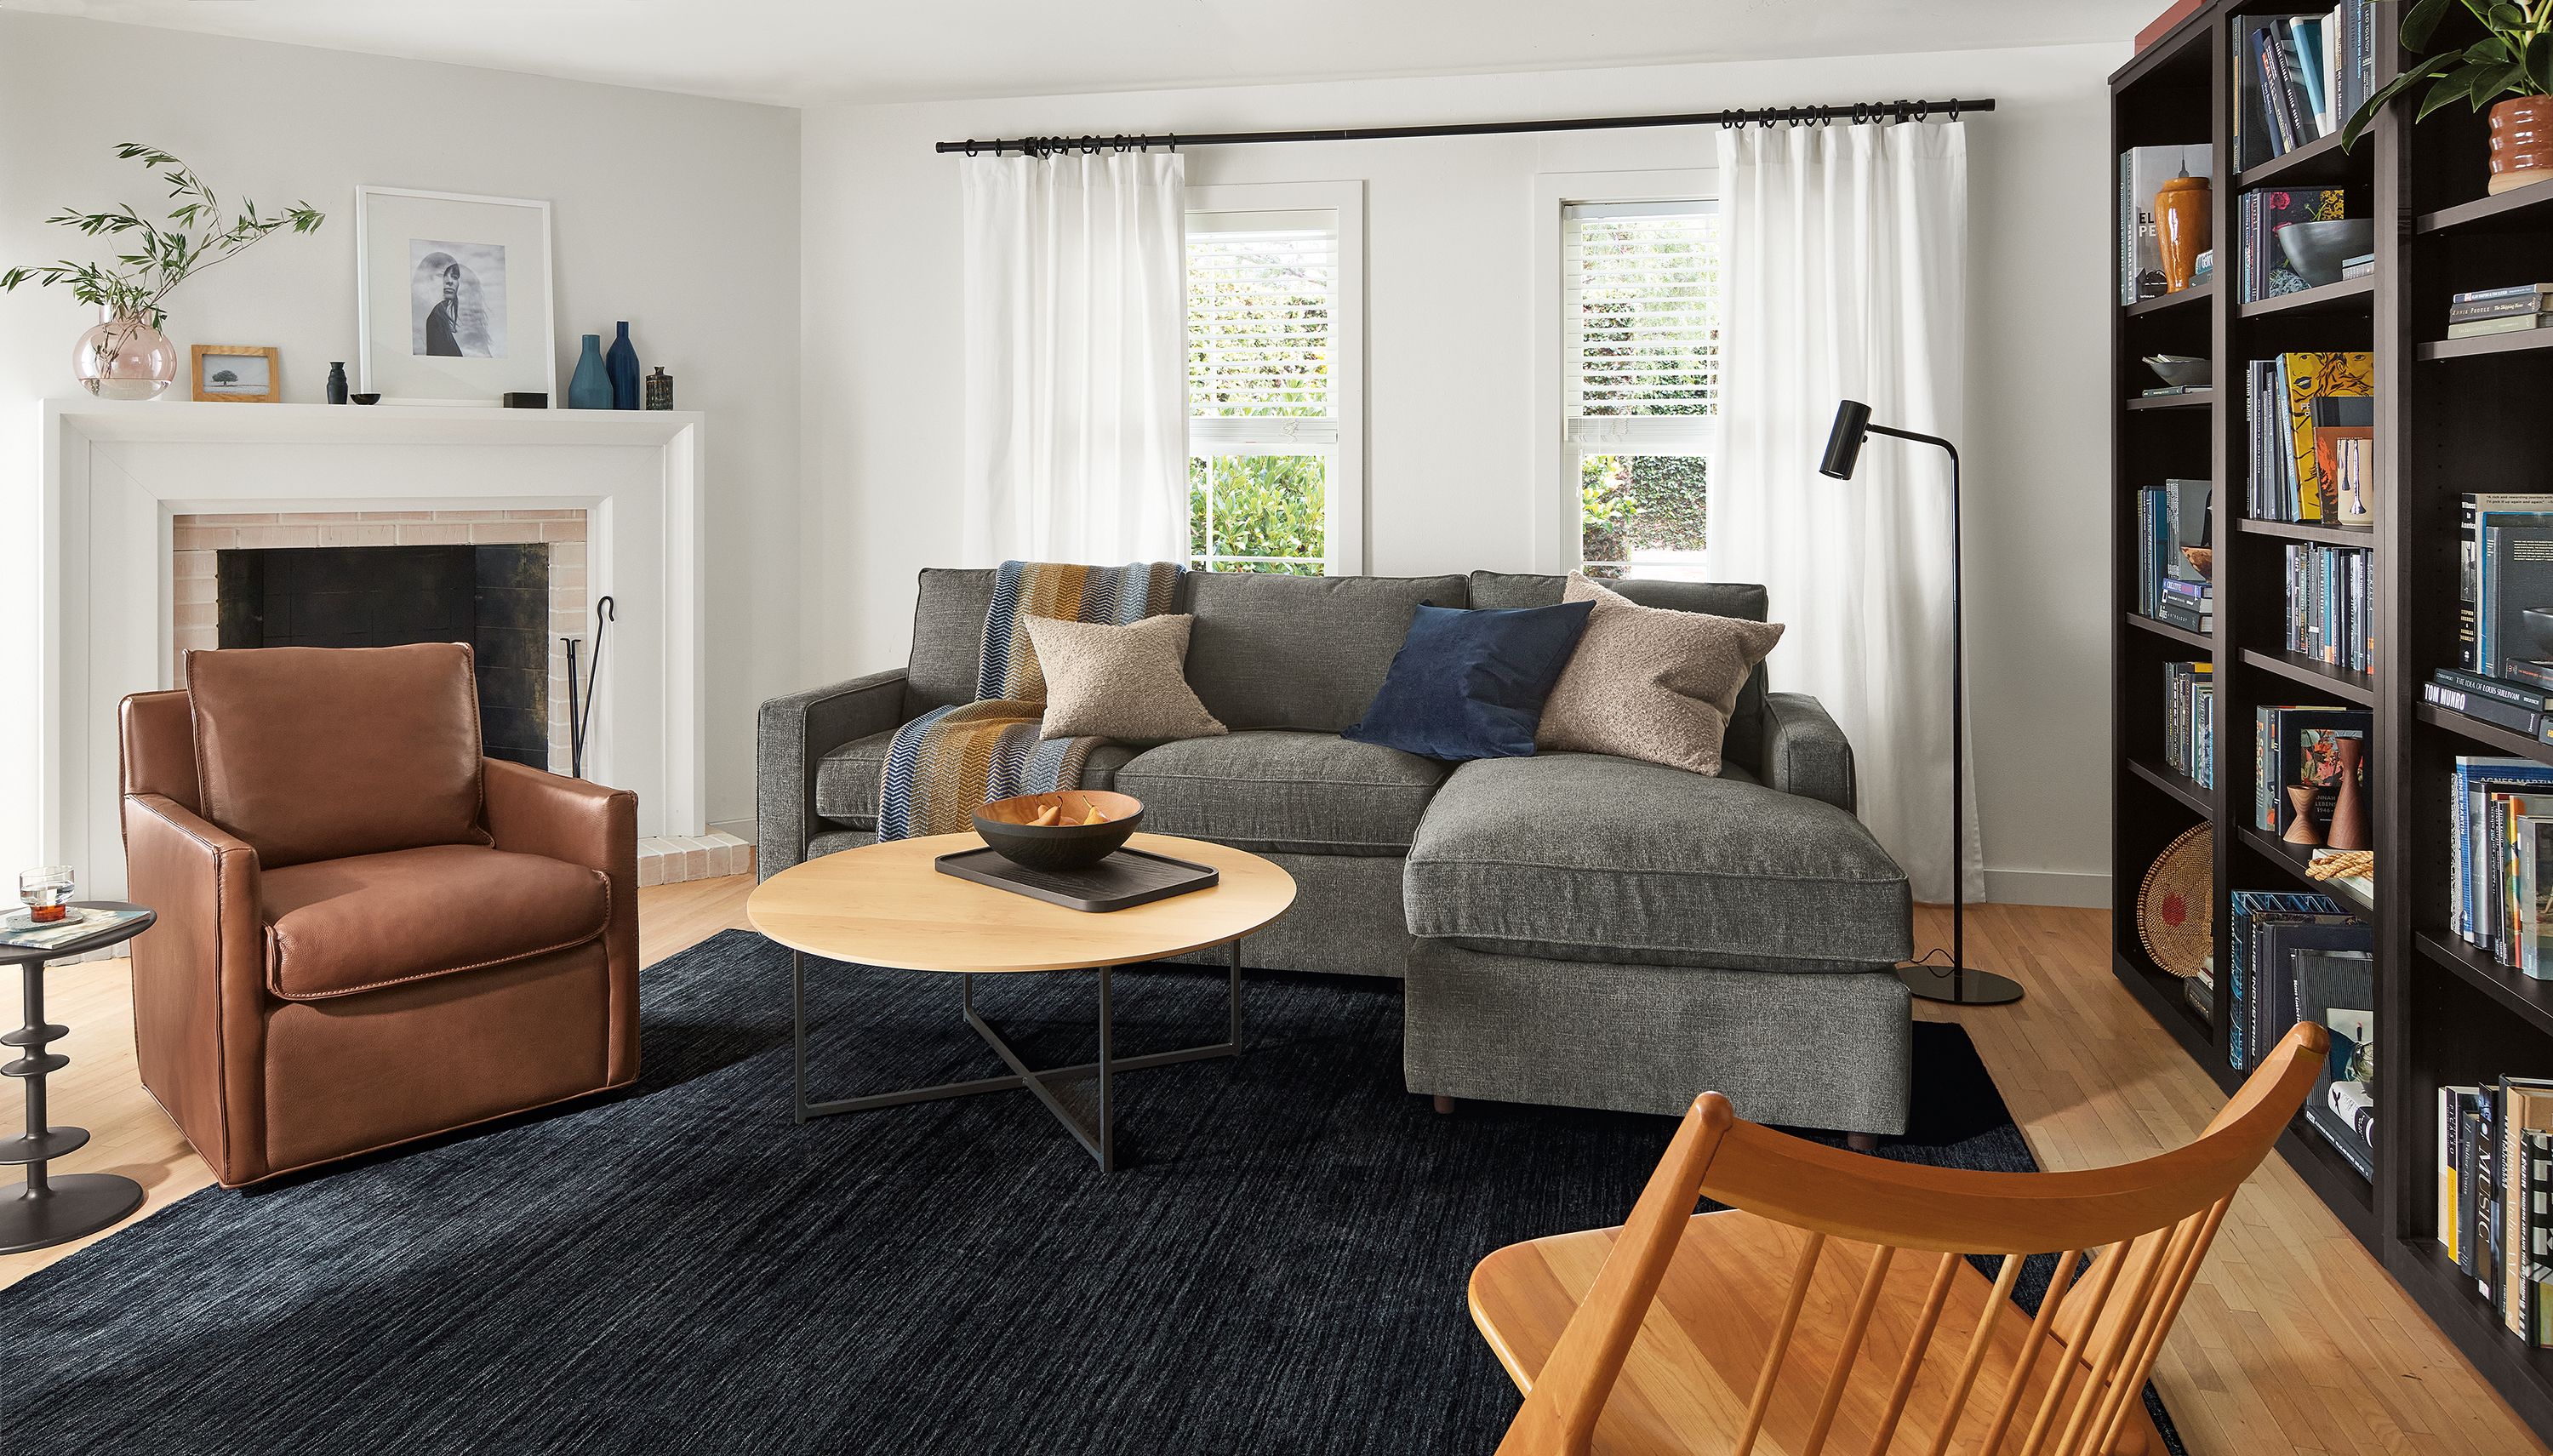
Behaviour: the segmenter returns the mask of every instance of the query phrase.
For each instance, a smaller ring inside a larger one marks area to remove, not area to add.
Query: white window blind
[[[1191,213],[1188,220],[1188,373],[1192,447],[1220,452],[1246,452],[1253,445],[1289,449],[1337,442],[1333,363],[1340,244],[1335,212],[1307,212]]]
[[[1718,407],[1720,253],[1717,205],[1709,200],[1570,205],[1563,215],[1564,408],[1567,437],[1572,444],[1605,447],[1616,453],[1677,453],[1707,448],[1716,428]]]

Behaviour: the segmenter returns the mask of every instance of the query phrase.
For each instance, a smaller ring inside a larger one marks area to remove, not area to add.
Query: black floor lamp
[[[1850,480],[1867,432],[1940,446],[1948,456],[1951,470],[1953,580],[1952,598],[1953,836],[1953,925],[1950,963],[1945,967],[1919,960],[1899,967],[1899,975],[1918,998],[1964,1005],[1994,1005],[2019,1001],[2025,992],[2017,980],[1964,965],[1964,665],[1961,609],[1961,572],[1958,456],[1949,440],[1871,423],[1869,405],[1845,398],[1839,404],[1820,468],[1822,475],[1838,480]]]

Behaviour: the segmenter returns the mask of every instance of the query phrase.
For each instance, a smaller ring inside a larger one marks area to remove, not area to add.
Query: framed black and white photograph
[[[271,346],[191,345],[192,396],[196,401],[275,402],[280,398],[278,351]]]
[[[544,201],[368,186],[356,188],[361,390],[382,394],[384,404],[497,404],[510,392],[556,392],[549,203]]]

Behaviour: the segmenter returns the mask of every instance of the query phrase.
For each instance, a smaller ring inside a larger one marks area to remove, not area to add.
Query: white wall
[[[0,12],[0,264],[88,257],[97,245],[40,220],[64,204],[93,211],[128,200],[148,215],[163,191],[141,168],[112,158],[114,143],[144,141],[187,160],[225,197],[253,197],[269,211],[303,197],[330,215],[314,237],[276,236],[183,285],[169,299],[171,342],[278,345],[287,400],[319,401],[329,361],[357,365],[352,188],[363,182],[552,200],[560,390],[565,390],[579,336],[628,319],[643,361],[675,375],[678,405],[708,413],[709,818],[719,823],[751,817],[753,705],[798,684],[799,304],[799,114],[792,110],[79,20]],[[63,289],[0,295],[0,623],[10,641],[31,636],[35,606],[30,532],[38,479],[37,400],[73,393],[72,342],[92,319]],[[40,862],[36,821],[33,694],[0,691],[0,867]]]
[[[806,587],[803,675],[809,684],[903,661],[916,569],[956,561],[955,474],[960,420],[958,159],[932,154],[936,140],[1029,134],[1208,131],[1683,111],[1906,96],[1996,96],[2001,109],[1970,125],[1972,224],[1966,466],[1971,685],[1986,862],[1996,898],[2107,905],[2108,775],[2097,768],[2108,733],[2106,310],[2112,226],[2104,76],[2129,55],[2122,45],[810,110],[804,122]],[[1716,143],[1706,130],[1672,130],[1195,149],[1189,183],[1360,179],[1367,183],[1370,571],[1382,574],[1528,568],[1541,473],[1532,461],[1531,220],[1536,173],[1710,167]]]

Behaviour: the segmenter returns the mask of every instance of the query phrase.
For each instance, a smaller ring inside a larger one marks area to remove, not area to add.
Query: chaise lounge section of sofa
[[[1147,829],[1250,848],[1286,868],[1300,886],[1294,911],[1245,945],[1248,963],[1263,968],[1406,977],[1405,1078],[1412,1092],[1675,1114],[1701,1089],[1720,1089],[1751,1119],[1864,1134],[1903,1131],[1912,1059],[1909,998],[1890,968],[1911,952],[1911,900],[1904,874],[1854,817],[1851,747],[1812,697],[1768,693],[1760,667],[1740,693],[1718,778],[1605,755],[1561,753],[1452,765],[1339,737],[1379,689],[1418,605],[1515,608],[1559,601],[1562,577],[1512,574],[1396,578],[1189,573],[1175,609],[1194,616],[1186,676],[1230,735],[1095,752],[1084,781],[1144,800]],[[759,867],[765,877],[803,859],[873,840],[882,760],[895,728],[931,708],[971,698],[992,572],[923,571],[908,666],[764,703],[759,721]],[[1631,580],[1610,585],[1644,605],[1765,620],[1760,586]]]

